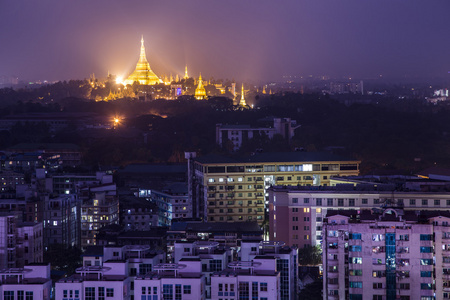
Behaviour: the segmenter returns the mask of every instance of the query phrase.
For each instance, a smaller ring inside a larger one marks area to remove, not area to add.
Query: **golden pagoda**
[[[203,83],[202,79],[201,74],[200,74],[198,82],[198,85],[195,91],[195,98],[198,100],[202,100],[206,98],[206,91],[203,85]]]
[[[246,101],[244,95],[244,85],[242,84],[241,94],[241,98],[239,104],[240,107],[244,108],[248,108],[248,104],[247,106]]]
[[[153,85],[163,83],[163,81],[152,71],[148,62],[146,58],[143,35],[142,37],[141,44],[140,57],[135,70],[124,82],[125,85],[130,84],[137,82],[142,85]]]
[[[185,69],[185,74],[184,79],[188,79],[189,78],[188,73],[188,69],[186,64]]]

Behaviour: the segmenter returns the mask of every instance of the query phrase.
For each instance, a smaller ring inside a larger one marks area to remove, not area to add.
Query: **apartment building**
[[[311,187],[275,186],[269,189],[269,240],[284,240],[287,245],[297,246],[301,248],[310,246],[321,245],[323,239],[322,232],[323,220],[327,213],[334,210],[343,210],[347,209],[358,210],[370,210],[374,208],[380,209],[387,206],[394,206],[408,210],[450,210],[450,195],[447,191],[435,192],[412,191],[401,189],[397,190],[395,185],[382,185],[374,183],[361,185],[341,185],[330,187]]]
[[[38,264],[34,264],[32,265],[27,265],[22,268],[8,268],[0,270],[0,298],[6,300],[22,299],[31,300],[50,300],[52,295],[52,281],[50,275],[50,265]],[[56,299],[62,299],[61,297]]]
[[[216,143],[222,147],[224,147],[228,142],[232,142],[232,150],[237,151],[242,145],[242,144],[251,139],[258,137],[266,137],[272,140],[275,135],[280,135],[289,142],[295,134],[295,130],[301,126],[297,125],[297,121],[289,118],[271,118],[261,126],[255,127],[248,125],[240,125],[216,124]]]
[[[262,300],[281,299],[280,284],[280,273],[277,269],[276,257],[264,256],[257,256],[250,262],[238,261],[229,264],[228,268],[220,272],[214,273],[211,277],[211,287],[212,299],[228,299],[232,300],[243,299],[258,299]]]
[[[207,299],[211,298],[211,273],[218,272],[224,270],[233,259],[233,252],[231,248],[227,247],[220,247],[218,242],[203,241],[187,242],[179,241],[174,244],[174,262],[179,264],[183,260],[189,259],[187,260],[198,259],[201,263],[201,271],[205,278],[205,294]]]
[[[92,192],[88,198],[83,200],[81,207],[81,247],[84,247],[97,244],[97,236],[100,229],[108,225],[117,224],[119,223],[119,200],[115,193],[115,184],[114,187],[114,194],[112,191],[99,189]]]
[[[277,299],[286,300],[297,300],[298,284],[298,249],[295,247],[287,247],[283,241],[242,241],[238,255],[238,261],[247,262],[268,259],[276,259],[272,262],[276,265],[276,271],[280,273],[280,278],[279,289],[280,297]],[[270,265],[273,263],[267,263]]]
[[[72,247],[80,247],[80,212],[81,204],[73,194],[68,195],[62,194],[54,198],[44,197],[44,207],[43,211],[44,219],[43,221],[45,225],[44,230],[44,243],[46,247],[56,244],[61,245],[67,248]]]
[[[193,216],[202,218],[211,222],[241,222],[256,221],[261,225],[265,218],[265,209],[268,204],[268,188],[273,185],[301,186],[329,186],[331,176],[343,176],[358,175],[360,161],[341,157],[330,153],[312,152],[287,152],[285,153],[261,153],[247,157],[234,158],[212,155],[196,158],[194,153],[187,153],[189,175],[188,179],[189,189],[189,196],[193,202]]]
[[[85,300],[94,299],[116,299],[131,300],[131,279],[128,274],[127,261],[110,261],[103,263],[103,266],[84,266],[77,269],[75,274],[64,278],[55,283],[55,299],[81,299]]]
[[[18,215],[17,213],[0,213],[0,269],[22,267],[26,264],[37,263],[41,263],[43,260],[43,226],[41,223],[37,224],[33,223],[25,223],[19,222]]]
[[[202,273],[201,268],[201,261],[197,258],[190,259],[186,258],[181,260],[179,264],[160,264],[155,266],[153,271],[141,276],[137,276],[134,283],[135,293],[135,299],[144,299],[149,300],[166,299],[189,300],[202,300],[206,299],[205,290],[205,277]]]
[[[323,289],[323,299],[400,299],[404,300],[415,299],[427,300],[436,299],[447,299],[450,295],[450,213],[446,211],[411,211],[391,208],[387,208],[381,211],[358,210],[336,211],[329,212],[323,222],[323,266],[324,272]]]

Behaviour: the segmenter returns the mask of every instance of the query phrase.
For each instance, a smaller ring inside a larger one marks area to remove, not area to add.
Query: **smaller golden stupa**
[[[202,79],[201,74],[200,74],[198,82],[198,85],[195,91],[195,98],[198,100],[202,100],[206,98],[206,91],[203,85],[203,83]]]
[[[241,98],[239,104],[239,106],[244,108],[248,108],[248,104],[247,106],[246,101],[244,95],[244,85],[242,84],[241,94]]]
[[[125,85],[130,84],[137,82],[142,85],[153,85],[163,83],[163,81],[152,71],[148,62],[146,58],[143,35],[142,37],[141,44],[140,57],[135,70],[124,82]]]

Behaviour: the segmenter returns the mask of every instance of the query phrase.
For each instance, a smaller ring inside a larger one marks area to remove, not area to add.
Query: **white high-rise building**
[[[277,259],[272,256],[259,256],[251,261],[239,261],[230,263],[227,269],[223,271],[214,273],[211,277],[211,299],[228,299],[232,300],[239,299],[258,299],[262,300],[277,299],[282,299],[280,293],[281,288],[280,271],[277,271]]]
[[[27,265],[23,268],[9,268],[0,270],[0,299],[9,300],[19,299],[34,300],[51,300],[52,284],[50,276],[50,264],[34,264],[32,265]],[[63,298],[55,298],[59,300]]]
[[[206,299],[205,286],[205,277],[202,272],[202,266],[200,258],[182,258],[179,264],[160,264],[155,266],[152,272],[147,273],[145,276],[137,276],[134,282],[134,287],[135,299],[142,299],[150,300],[167,299],[190,300],[201,300]]]
[[[257,241],[253,242],[249,241],[242,241],[240,251],[238,254],[239,258],[239,261],[254,261],[258,259],[266,259],[270,257],[275,258],[276,269],[280,274],[280,300],[293,300],[297,298],[298,265],[298,249],[295,247],[291,247],[285,246],[285,243],[280,241],[267,241],[261,242]]]
[[[427,300],[436,299],[446,299],[450,297],[450,213],[445,211],[411,211],[399,209],[388,208],[384,210],[367,210],[359,211],[353,210],[329,212],[323,223],[323,267],[324,271],[323,280],[323,299],[400,299],[404,300],[415,299]]]

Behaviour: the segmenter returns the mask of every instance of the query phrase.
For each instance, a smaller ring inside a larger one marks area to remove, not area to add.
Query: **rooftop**
[[[265,152],[259,153],[250,156],[230,157],[217,155],[213,154],[195,158],[195,161],[204,164],[223,164],[242,163],[266,163],[275,162],[273,163],[282,162],[318,162],[341,161],[357,162],[357,160],[326,152]]]
[[[170,231],[188,231],[201,232],[218,233],[225,232],[248,233],[257,233],[262,234],[262,231],[259,226],[257,222],[237,222],[233,223],[221,222],[212,223],[206,222],[174,222],[171,226]]]

